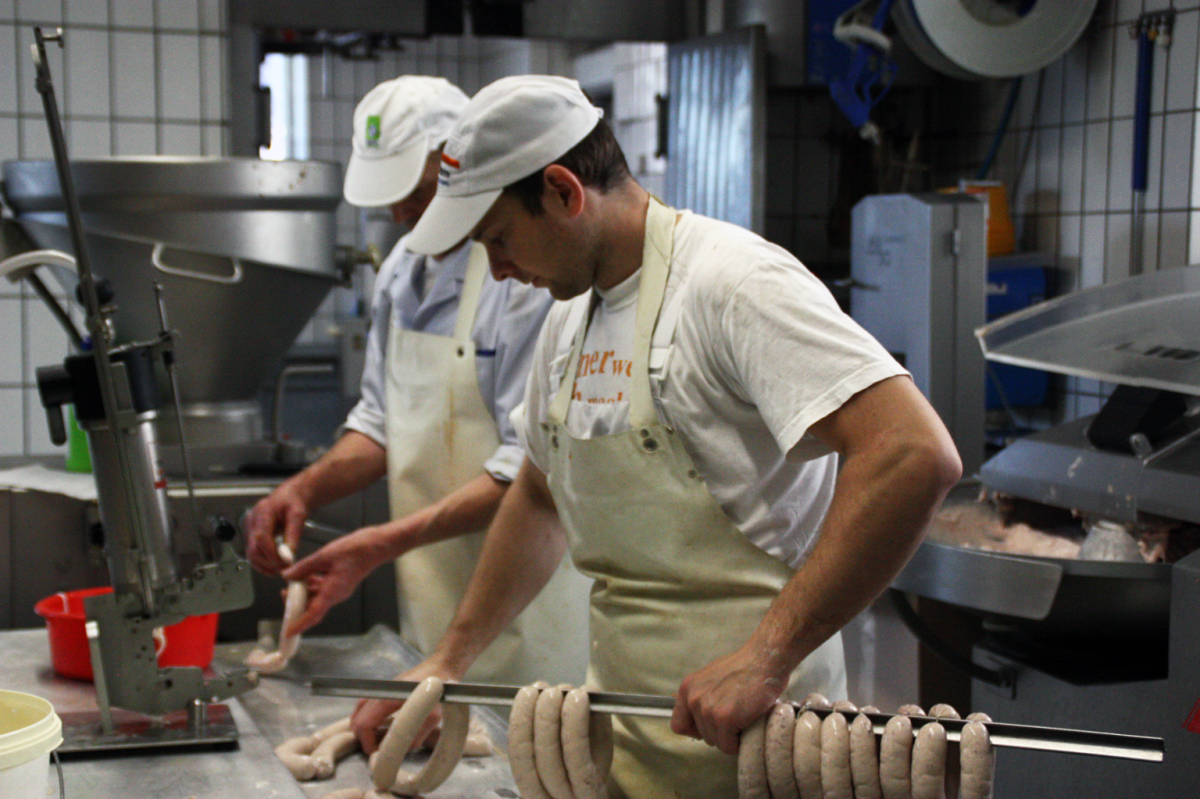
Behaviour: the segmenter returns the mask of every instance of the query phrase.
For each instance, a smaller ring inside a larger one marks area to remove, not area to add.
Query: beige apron
[[[483,473],[483,466],[500,444],[496,426],[479,393],[472,332],[482,287],[489,270],[486,250],[473,244],[452,338],[391,326],[387,348],[386,382],[389,507],[394,520],[429,505]],[[585,672],[587,660],[586,606],[590,582],[577,573],[565,558],[545,590],[479,658],[466,676],[471,680],[522,685],[539,679],[579,684]],[[430,652],[449,625],[478,560],[485,534],[482,530],[412,550],[396,560],[401,636],[424,653]]]
[[[595,580],[591,602],[592,656],[588,682],[600,690],[673,695],[684,677],[743,644],[794,571],[747,540],[716,504],[673,429],[658,422],[647,374],[651,337],[660,308],[672,250],[675,212],[652,199],[648,216],[639,293],[630,393],[630,431],[586,440],[572,438],[566,431],[565,420],[588,322],[580,325],[564,379],[550,409],[551,441],[550,484],[577,568]],[[616,753],[609,787],[613,795],[641,799],[672,797],[727,799],[737,796],[735,759],[704,743],[672,733],[667,720],[615,716]],[[846,690],[841,638],[837,634],[806,659],[791,676],[788,695],[801,698],[811,690],[841,698]]]

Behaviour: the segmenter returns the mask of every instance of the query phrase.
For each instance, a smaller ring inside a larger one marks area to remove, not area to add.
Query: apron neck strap
[[[489,262],[485,246],[472,242],[470,246],[470,250],[454,331],[454,339],[461,342],[469,340],[473,330],[483,284],[489,272]]]
[[[662,305],[673,246],[675,211],[651,196],[647,213],[637,306],[631,368],[630,405],[630,424],[635,429],[655,424],[658,420],[651,393],[649,378],[649,356],[654,327]],[[598,297],[593,293],[591,308],[577,329],[562,382],[551,406],[549,416],[552,423],[559,425],[564,423],[575,383],[579,361],[587,331]]]

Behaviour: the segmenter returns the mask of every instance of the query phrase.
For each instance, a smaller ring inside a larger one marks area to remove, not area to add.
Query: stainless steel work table
[[[228,703],[240,734],[236,748],[167,749],[62,758],[66,799],[99,799],[123,795],[159,799],[317,799],[338,788],[371,787],[364,756],[359,752],[340,762],[334,779],[298,784],[274,755],[273,748],[284,740],[316,730],[349,714],[356,703],[350,699],[311,695],[307,683],[312,676],[323,675],[388,679],[419,661],[419,655],[385,627],[377,627],[362,636],[305,638],[296,656],[283,673],[263,678],[258,688]],[[0,631],[0,688],[39,695],[52,703],[59,714],[97,709],[92,684],[58,677],[51,669],[47,634],[44,629]],[[466,758],[442,786],[426,796],[430,799],[512,799],[517,795],[504,751],[506,727],[497,715],[484,707],[472,710],[484,723],[500,752],[486,758]],[[213,666],[216,671],[238,668],[253,644],[219,644]],[[57,777],[51,767],[51,796],[57,796]],[[421,759],[411,759],[406,768],[419,768]]]

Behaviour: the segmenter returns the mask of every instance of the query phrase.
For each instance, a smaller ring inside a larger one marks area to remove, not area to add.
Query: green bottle
[[[66,465],[66,469],[71,472],[91,473],[92,466],[86,433],[79,426],[75,416],[73,404],[67,406],[68,435]]]

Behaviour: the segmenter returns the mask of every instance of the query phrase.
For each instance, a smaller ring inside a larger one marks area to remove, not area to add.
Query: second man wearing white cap
[[[315,625],[332,605],[346,598],[371,569],[395,559],[402,637],[428,652],[452,617],[477,560],[486,526],[521,464],[522,454],[508,414],[521,401],[534,341],[552,301],[546,292],[491,278],[484,249],[461,236],[430,256],[412,252],[403,237],[383,264],[376,281],[361,399],[348,416],[341,439],[320,460],[283,484],[253,508],[248,554],[259,569],[310,583],[310,602],[294,633]],[[381,83],[363,98],[354,114],[353,152],[346,174],[344,195],[357,206],[389,206],[396,222],[413,227],[434,197],[441,147],[468,100],[465,94],[442,78],[406,76]],[[579,681],[586,664],[586,632],[560,628],[563,608],[585,608],[587,598],[584,580],[564,563],[554,578],[554,589],[500,635],[472,672],[473,678],[495,682],[527,682],[539,677]],[[275,536],[282,536],[295,552],[304,521],[315,508],[364,488],[386,473],[392,521],[354,531],[287,569],[276,553]]]
[[[433,253],[466,234],[487,246],[493,275],[548,289],[558,300],[539,337],[525,402],[526,460],[489,529],[484,553],[459,612],[432,656],[406,676],[455,678],[552,573],[552,563],[529,557],[557,540],[592,578],[590,688],[677,697],[673,723],[616,715],[610,791],[634,799],[726,799],[737,794],[736,752],[740,732],[763,716],[780,696],[846,695],[839,629],[884,590],[914,550],[931,514],[962,469],[948,432],[895,359],[839,309],[827,290],[791,254],[736,226],[665,207],[633,180],[613,135],[573,80],[529,76],[499,80],[474,96],[446,143],[437,195],[410,238],[409,247]],[[355,715],[363,726],[390,708],[377,701]]]

